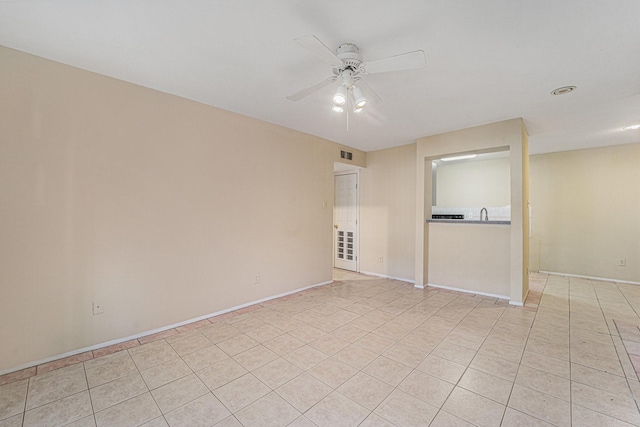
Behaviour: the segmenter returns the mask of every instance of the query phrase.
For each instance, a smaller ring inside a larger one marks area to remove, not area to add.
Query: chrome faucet
[[[482,213],[484,210],[485,216],[484,220],[487,221],[488,221],[488,212],[486,208],[484,206],[481,210],[480,215],[480,221],[483,221]]]

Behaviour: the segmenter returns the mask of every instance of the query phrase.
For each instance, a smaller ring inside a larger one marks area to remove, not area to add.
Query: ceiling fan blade
[[[378,95],[365,80],[360,78],[356,82],[357,86],[362,88],[365,93],[365,96],[370,100],[378,103],[382,101],[380,97]]]
[[[425,54],[423,50],[418,50],[369,62],[362,64],[366,74],[389,72],[423,68],[426,64]]]
[[[294,41],[304,48],[308,50],[317,56],[324,61],[332,65],[340,67],[343,65],[343,61],[321,41],[316,37],[312,35],[308,35],[295,38],[294,37]]]
[[[298,101],[303,98],[320,89],[336,81],[337,77],[336,76],[332,76],[312,86],[302,90],[287,97],[288,100],[294,101]]]

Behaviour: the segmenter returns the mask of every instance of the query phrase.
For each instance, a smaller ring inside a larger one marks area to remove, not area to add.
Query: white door
[[[334,248],[334,267],[352,271],[357,271],[357,250],[358,246],[357,225],[357,210],[358,202],[357,191],[358,177],[357,173],[335,175],[334,227],[335,234],[334,239],[335,243]]]

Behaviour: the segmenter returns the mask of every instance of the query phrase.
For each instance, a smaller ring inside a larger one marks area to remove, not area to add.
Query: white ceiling
[[[640,131],[622,131],[621,127],[640,122],[640,2],[636,0],[530,0],[321,0],[187,0],[34,0],[14,1],[0,0],[0,44],[5,46],[312,134],[367,151],[406,144],[420,137],[522,116],[530,136],[530,152],[535,153],[640,142]],[[357,44],[365,61],[415,50],[424,50],[428,64],[424,69],[365,76],[367,81],[383,100],[351,118],[348,132],[345,114],[331,112],[332,85],[297,102],[287,101],[286,96],[331,76],[331,67],[293,43],[293,37],[314,34],[332,49],[347,41]],[[548,93],[565,84],[579,87],[574,93],[554,97]]]

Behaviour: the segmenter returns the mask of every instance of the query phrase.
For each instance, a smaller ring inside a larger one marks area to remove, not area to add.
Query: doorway
[[[359,233],[358,226],[358,172],[347,172],[335,173],[334,179],[334,267],[350,271],[358,272]]]

